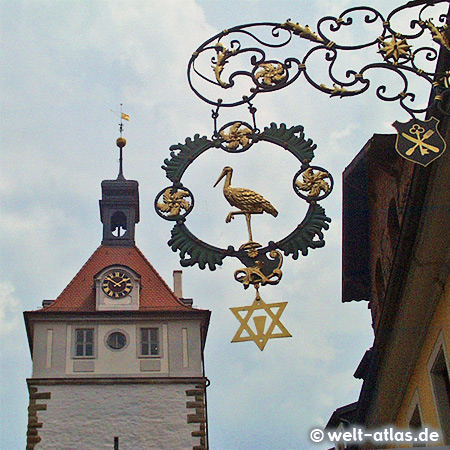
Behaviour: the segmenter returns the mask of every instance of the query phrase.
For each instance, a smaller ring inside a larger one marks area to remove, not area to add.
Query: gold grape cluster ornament
[[[450,91],[450,70],[444,63],[450,59],[450,37],[447,14],[441,12],[433,18],[427,13],[437,4],[446,2],[439,0],[410,2],[395,9],[385,17],[372,7],[355,7],[347,9],[338,17],[327,16],[320,19],[314,29],[289,20],[282,23],[265,22],[240,25],[224,30],[201,44],[190,58],[187,73],[189,86],[200,99],[214,107],[212,116],[214,125],[212,137],[197,135],[171,147],[170,155],[162,166],[171,184],[163,189],[155,198],[155,208],[158,215],[174,224],[168,244],[174,252],[179,252],[181,265],[213,270],[228,257],[237,258],[243,265],[233,276],[246,289],[253,285],[256,297],[250,306],[230,308],[241,324],[232,342],[253,341],[262,351],[269,339],[291,336],[279,319],[286,306],[285,302],[266,304],[259,293],[262,286],[278,284],[282,277],[283,255],[296,259],[301,255],[306,256],[309,250],[325,246],[323,231],[328,229],[330,220],[319,202],[328,196],[333,188],[333,178],[328,170],[312,164],[316,145],[305,137],[303,127],[272,123],[261,131],[256,124],[254,100],[259,94],[275,92],[303,78],[313,88],[332,97],[349,97],[361,95],[377,82],[375,94],[381,101],[396,102],[412,117],[408,123],[394,122],[397,133],[396,150],[405,158],[426,167],[446,150],[446,143],[438,131],[439,118],[449,114],[446,107]],[[227,223],[244,217],[249,238],[238,247],[220,248],[209,244],[196,237],[186,226],[187,217],[194,208],[194,195],[182,180],[185,171],[200,156],[211,149],[232,153],[244,153],[260,142],[270,143],[291,153],[299,162],[291,182],[296,195],[308,205],[307,214],[294,230],[281,240],[261,244],[253,236],[252,217],[261,214],[278,215],[277,206],[249,187],[235,187],[232,180],[233,168],[224,167],[215,184],[222,183],[224,197],[232,209],[224,216]],[[219,110],[247,105],[252,118],[251,124],[238,119],[218,127]],[[416,95],[411,88],[410,77],[429,84],[432,90],[428,107],[415,107]],[[358,66],[357,58],[350,59],[355,66],[342,71],[337,69],[340,56],[362,50],[367,61]],[[371,27],[366,34],[358,28],[351,45],[341,43],[339,31],[348,30],[359,21],[361,26]],[[400,30],[392,25],[400,14],[418,9],[417,19],[408,20],[409,29]],[[382,84],[387,77],[372,80],[371,75],[380,71],[392,75],[399,82],[393,87]],[[286,56],[286,49],[300,43],[300,55]],[[420,113],[427,113],[431,118],[422,121],[415,117]],[[327,66],[324,71],[317,70],[318,59]],[[435,71],[428,68],[433,62],[438,65]],[[214,89],[220,90],[220,95],[213,97]],[[340,79],[337,74],[345,73],[345,79]]]

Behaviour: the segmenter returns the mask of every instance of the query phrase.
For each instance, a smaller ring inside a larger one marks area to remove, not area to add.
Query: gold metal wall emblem
[[[450,94],[450,72],[447,67],[429,71],[428,63],[439,59],[439,53],[450,49],[449,17],[445,11],[436,16],[435,25],[429,18],[428,9],[444,2],[427,2],[417,10],[418,16],[410,21],[411,32],[395,29],[396,17],[416,6],[414,1],[397,7],[386,16],[372,7],[358,6],[343,11],[338,17],[327,16],[319,19],[314,29],[289,20],[283,22],[263,22],[238,25],[224,30],[206,40],[192,53],[187,70],[188,84],[196,96],[212,107],[213,135],[196,135],[170,147],[170,156],[164,160],[163,169],[173,186],[162,190],[154,201],[157,215],[174,223],[168,244],[174,252],[179,252],[181,266],[214,270],[228,257],[237,258],[245,267],[235,272],[235,279],[246,288],[253,286],[258,293],[252,307],[231,308],[242,325],[232,342],[252,340],[263,350],[268,338],[291,336],[278,320],[286,303],[267,305],[259,297],[258,289],[267,284],[278,284],[282,275],[283,254],[296,260],[310,251],[325,246],[324,231],[329,228],[330,219],[318,202],[332,193],[333,178],[327,170],[311,165],[316,146],[311,139],[306,139],[302,125],[289,126],[273,123],[261,130],[257,125],[254,99],[262,93],[273,93],[289,86],[298,80],[306,81],[307,85],[331,97],[351,97],[361,95],[375,87],[376,96],[380,101],[395,102],[414,119],[405,124],[393,123],[398,132],[396,150],[405,158],[425,166],[445,152],[446,144],[437,129],[438,119],[449,115],[444,105]],[[246,188],[231,187],[232,167],[225,167],[215,185],[225,177],[223,195],[232,207],[238,208],[228,213],[225,221],[230,222],[236,215],[245,215],[249,240],[237,248],[229,244],[225,249],[204,242],[191,232],[186,224],[188,214],[193,210],[194,198],[181,179],[186,171],[196,159],[210,149],[220,149],[229,153],[245,152],[258,142],[271,143],[286,150],[300,162],[291,184],[296,195],[309,205],[305,216],[295,229],[283,238],[270,241],[264,246],[252,239],[251,215],[267,213],[276,217],[278,214],[276,208],[260,194]],[[252,119],[251,123],[235,120],[219,126],[219,113],[225,108],[247,107]],[[416,78],[429,84],[434,95],[426,108],[417,101],[412,82]],[[365,53],[370,57],[356,66],[341,71],[341,64],[335,64],[342,55]],[[352,31],[352,25],[356,25],[361,17],[374,30],[373,40],[359,26],[353,26],[355,40],[341,42],[340,30]],[[371,79],[374,67],[395,76],[400,83],[379,84],[378,79]],[[250,331],[249,319],[257,309],[267,314],[252,318],[256,331]],[[439,118],[421,122],[415,114],[434,114]],[[325,54],[324,70],[317,70],[315,58]],[[304,41],[299,53],[297,45],[289,53],[295,35]],[[417,40],[428,35],[431,46]],[[276,334],[272,327],[274,321],[282,333]],[[273,320],[266,332],[267,316]],[[273,313],[273,305],[278,305],[278,314]]]
[[[408,160],[421,165],[426,166],[443,154],[446,149],[446,143],[437,128],[440,121],[433,117],[425,122],[417,119],[412,119],[406,123],[394,122],[393,126],[397,129],[398,133],[395,146],[398,153],[403,157]]]

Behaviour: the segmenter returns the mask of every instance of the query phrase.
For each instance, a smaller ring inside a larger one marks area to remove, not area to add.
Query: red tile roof
[[[106,267],[116,264],[127,266],[141,276],[140,303],[139,311],[190,311],[194,309],[183,304],[175,295],[151,264],[137,247],[99,246],[80,270],[53,303],[37,312],[91,312],[96,311],[96,303],[94,283],[94,276]]]

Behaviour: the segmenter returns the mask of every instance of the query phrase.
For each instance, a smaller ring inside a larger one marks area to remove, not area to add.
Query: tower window
[[[112,215],[111,220],[111,231],[114,236],[119,237],[123,236],[126,233],[127,229],[127,219],[124,213],[120,211],[117,211]]]
[[[94,356],[94,330],[92,329],[82,328],[84,329],[76,329],[75,333],[76,337],[75,346],[75,356],[80,357],[90,357]]]
[[[141,356],[159,356],[160,352],[159,341],[159,328],[141,328],[140,333],[140,352]]]

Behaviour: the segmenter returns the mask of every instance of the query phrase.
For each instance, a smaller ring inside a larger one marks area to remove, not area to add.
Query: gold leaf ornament
[[[229,86],[229,84],[221,79],[221,75],[225,65],[228,63],[228,59],[236,54],[238,50],[230,50],[225,47],[222,43],[218,42],[214,47],[217,53],[215,65],[211,66],[214,70],[215,76],[217,81],[221,86],[225,88]]]
[[[330,185],[324,180],[330,176],[328,172],[318,171],[315,174],[313,169],[310,166],[302,175],[302,183],[298,180],[295,181],[295,185],[302,191],[307,192],[309,197],[318,197],[322,191],[327,194],[330,190]]]
[[[250,144],[250,140],[248,136],[252,134],[252,130],[245,126],[241,129],[242,123],[240,122],[235,122],[230,128],[228,134],[225,130],[221,130],[219,134],[222,138],[228,144],[224,144],[228,149],[232,150],[236,150],[240,145],[244,148],[247,148]]]
[[[322,89],[330,94],[330,97],[339,96],[342,98],[345,94],[349,92],[347,89],[342,86],[341,86],[334,84],[332,89],[324,84],[320,84],[320,88],[322,88]]]
[[[448,26],[444,25],[443,27],[439,28],[434,25],[431,20],[427,20],[424,24],[431,32],[433,40],[440,45],[450,50],[450,35],[449,37],[450,32]]]
[[[188,211],[191,205],[184,197],[190,197],[190,193],[183,190],[179,190],[175,192],[173,188],[167,188],[163,195],[163,203],[157,203],[157,208],[163,213],[168,213],[169,216],[176,216],[180,214],[182,209]]]
[[[300,37],[314,42],[322,43],[325,41],[310,29],[312,28],[307,25],[304,27],[297,22],[296,24],[289,19],[287,21],[281,24],[281,28],[287,29],[291,31],[296,35]]]
[[[276,85],[280,83],[286,79],[287,75],[285,69],[281,63],[277,63],[277,66],[275,66],[271,63],[263,63],[258,66],[262,69],[255,74],[256,79],[262,78],[262,84],[267,86],[271,86]]]

